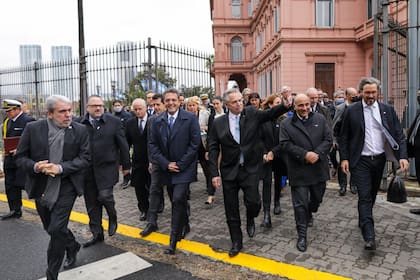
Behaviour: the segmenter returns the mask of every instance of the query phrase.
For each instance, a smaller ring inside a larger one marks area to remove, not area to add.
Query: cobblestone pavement
[[[364,244],[358,225],[357,204],[357,196],[349,192],[343,197],[339,196],[336,183],[330,182],[323,201],[319,210],[314,216],[314,226],[308,230],[308,249],[304,254],[296,250],[296,234],[294,218],[289,188],[287,187],[281,199],[282,213],[278,216],[272,215],[273,229],[266,230],[259,226],[262,221],[262,215],[256,218],[257,231],[255,237],[251,239],[246,235],[245,224],[242,225],[244,236],[244,247],[243,252],[277,261],[300,266],[310,269],[327,272],[355,279],[420,279],[420,216],[408,213],[410,208],[420,208],[420,198],[409,197],[409,202],[402,204],[387,203],[385,194],[379,194],[374,210],[378,247],[375,253],[366,252],[363,248]],[[214,249],[227,251],[231,245],[225,218],[221,191],[216,192],[216,204],[209,209],[204,203],[207,197],[201,172],[198,182],[191,184],[191,215],[190,219],[191,231],[186,238],[192,240],[208,244]],[[146,222],[140,222],[135,195],[134,188],[122,189],[118,184],[114,190],[119,222],[141,228],[146,227]],[[170,201],[165,193],[165,211],[158,217],[159,232],[170,234]],[[86,213],[83,198],[78,198],[74,210],[79,212]],[[242,221],[245,221],[243,202],[241,208]]]

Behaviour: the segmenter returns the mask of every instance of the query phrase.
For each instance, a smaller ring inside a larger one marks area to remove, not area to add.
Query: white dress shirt
[[[365,138],[364,145],[362,151],[362,155],[365,156],[379,155],[385,152],[385,138],[380,124],[382,123],[380,111],[378,102],[376,100],[371,106],[367,105],[363,99],[362,101],[364,118],[365,126]]]

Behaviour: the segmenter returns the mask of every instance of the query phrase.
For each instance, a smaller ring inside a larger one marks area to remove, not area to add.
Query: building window
[[[334,21],[333,22],[334,16],[334,0],[316,0],[316,26],[319,27],[333,27]]]
[[[253,11],[253,2],[251,1],[249,1],[248,8],[248,16],[251,17],[252,17]]]
[[[241,18],[241,1],[239,0],[232,0],[231,4],[232,6],[232,18]]]
[[[234,63],[242,63],[243,61],[243,55],[242,48],[243,48],[241,39],[237,37],[236,37],[231,40],[231,62]]]
[[[274,9],[274,18],[273,16],[274,24],[274,33],[277,33],[279,31],[280,19],[279,12],[279,8],[276,6]]]
[[[367,0],[367,18],[370,19],[377,13],[377,4],[378,6],[377,0]]]

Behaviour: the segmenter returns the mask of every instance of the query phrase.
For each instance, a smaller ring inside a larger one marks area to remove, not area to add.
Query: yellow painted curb
[[[227,263],[237,265],[261,272],[297,280],[344,280],[349,278],[329,273],[308,269],[301,266],[283,263],[265,258],[244,253],[239,253],[235,258],[230,258],[227,253],[222,253],[216,252],[207,244],[183,239],[177,243],[177,249],[179,249]],[[140,233],[142,229],[127,225],[122,224],[118,224],[117,233],[129,237],[137,239],[143,239],[155,243],[166,245],[169,243],[169,235],[154,232],[145,238],[140,237]],[[88,224],[89,219],[87,214],[72,211],[70,220],[84,224]],[[35,209],[35,203],[27,200],[22,200],[23,206],[31,209]],[[8,202],[5,194],[0,194],[0,201]],[[103,220],[103,227],[108,228],[108,220]]]

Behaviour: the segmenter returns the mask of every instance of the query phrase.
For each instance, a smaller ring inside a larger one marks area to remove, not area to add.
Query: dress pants
[[[60,192],[57,201],[51,210],[41,204],[38,199],[35,202],[37,211],[41,219],[44,228],[50,236],[50,241],[48,247],[47,256],[48,266],[46,274],[48,279],[57,279],[59,270],[62,264],[65,254],[66,248],[71,248],[78,245],[73,234],[68,227],[69,218],[77,195],[73,186],[69,179],[61,181]]]
[[[10,211],[21,211],[22,205],[22,189],[24,189],[20,186],[16,186],[14,183],[16,180],[16,173],[17,169],[15,168],[6,168],[4,169],[5,179],[5,189],[9,207]]]
[[[142,212],[147,213],[147,212],[149,208],[149,194],[150,178],[150,174],[146,167],[144,168],[134,168],[132,172],[131,179],[131,184],[134,186],[137,200],[138,204],[138,208],[140,212]]]
[[[203,173],[205,177],[206,183],[206,187],[207,193],[209,196],[213,196],[215,193],[215,189],[212,184],[212,180],[209,168],[209,165],[208,161],[205,157],[206,150],[204,148],[202,143],[200,143],[198,154],[198,158],[201,168],[202,166]]]
[[[308,222],[309,219],[312,215],[312,213],[316,213],[321,203],[325,192],[326,186],[326,182],[320,182],[312,185],[298,186],[291,186],[292,202],[293,203],[295,219],[298,236],[306,238],[306,234]]]
[[[177,241],[183,230],[185,225],[188,221],[188,205],[189,187],[189,183],[182,184],[168,184],[167,186],[168,190],[168,194],[172,203],[171,231],[171,238],[176,238]]]
[[[266,211],[270,211],[271,200],[272,194],[272,176],[273,178],[272,171],[272,167],[271,163],[267,163],[262,166],[262,174],[261,172],[263,183],[262,197],[263,205],[263,210]]]
[[[352,181],[358,188],[358,202],[359,222],[359,226],[361,229],[363,237],[365,241],[371,240],[375,238],[373,212],[373,208],[378,190],[380,186],[384,167],[385,166],[386,158],[385,153],[381,154],[382,155],[372,157],[370,156],[361,156],[355,167],[351,169]]]
[[[417,156],[416,154],[415,158],[415,162],[416,176],[418,184],[420,185],[420,156]]]
[[[89,226],[93,236],[96,236],[103,233],[102,220],[102,206],[105,206],[107,212],[111,209],[115,210],[115,201],[113,195],[113,185],[99,190],[93,175],[91,176],[87,176],[86,180],[86,184],[84,196],[86,206],[89,218]],[[112,215],[117,213],[107,213]]]
[[[225,213],[231,237],[232,243],[238,242],[242,244],[242,236],[238,194],[240,189],[244,192],[244,202],[246,209],[247,218],[253,218],[257,217],[261,208],[261,201],[260,194],[258,190],[259,174],[249,174],[244,167],[240,167],[237,176],[235,180],[223,180],[223,189]]]

